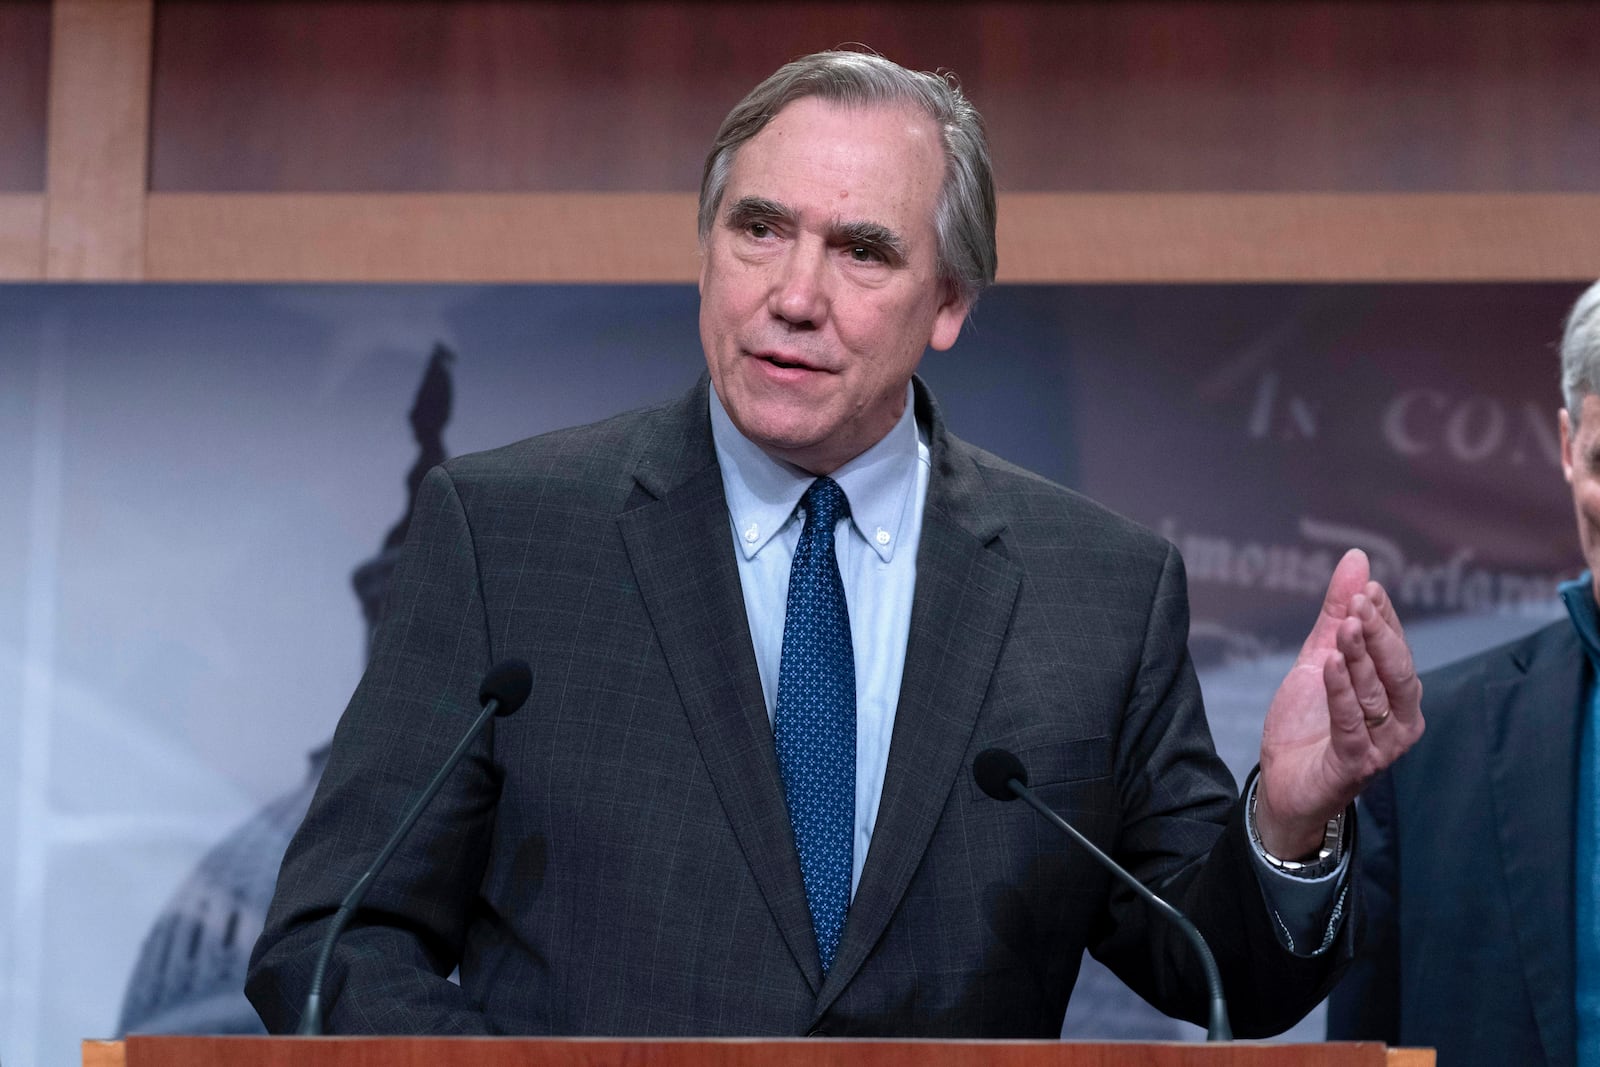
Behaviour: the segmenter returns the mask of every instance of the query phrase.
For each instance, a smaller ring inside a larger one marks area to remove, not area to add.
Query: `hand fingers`
[[[1376,581],[1369,581],[1363,590],[1366,596],[1370,599],[1384,621],[1404,640],[1404,628],[1393,605],[1392,600],[1382,585]]]
[[[1323,666],[1323,681],[1328,703],[1331,747],[1341,763],[1349,765],[1364,762],[1372,744],[1362,707],[1356,693],[1353,680],[1344,656],[1337,651],[1326,656]]]
[[[1373,657],[1369,652],[1361,617],[1345,620],[1338,631],[1338,645],[1354,695],[1361,709],[1364,724],[1369,730],[1382,725],[1392,713],[1390,698]],[[1363,610],[1369,607],[1364,601],[1356,600]]]
[[[1302,655],[1333,648],[1339,623],[1349,616],[1352,598],[1363,590],[1369,583],[1370,568],[1365,552],[1352,548],[1345,553],[1335,568],[1329,582],[1319,614],[1310,634],[1302,647]]]
[[[1388,707],[1404,722],[1414,722],[1419,717],[1421,686],[1416,674],[1413,658],[1386,595],[1383,599],[1387,612],[1365,592],[1352,599],[1352,612],[1360,626],[1363,657],[1370,663],[1379,688],[1385,695]],[[1379,712],[1369,712],[1369,718]]]

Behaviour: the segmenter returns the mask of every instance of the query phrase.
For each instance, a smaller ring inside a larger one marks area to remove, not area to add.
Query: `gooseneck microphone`
[[[321,994],[326,969],[336,942],[376,877],[471,744],[492,716],[509,716],[524,703],[531,690],[531,670],[525,661],[508,658],[496,664],[485,675],[479,690],[481,711],[455,748],[411,807],[376,858],[344,897],[321,942],[298,1031],[299,1036],[319,1036],[323,1033]]]
[[[1130,887],[1143,899],[1177,925],[1189,939],[1201,961],[1210,999],[1207,1041],[1230,1041],[1232,1036],[1220,974],[1212,953],[1199,931],[1187,917],[1154,893],[1051,809],[1027,787],[1027,772],[1017,755],[1003,749],[991,748],[983,751],[974,759],[973,770],[975,781],[987,795],[1000,801],[1011,801],[1020,797],[1089,852],[1108,870]]]

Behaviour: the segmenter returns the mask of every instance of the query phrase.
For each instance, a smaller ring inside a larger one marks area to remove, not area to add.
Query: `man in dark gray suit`
[[[1565,408],[1559,414],[1562,466],[1572,493],[1588,573],[1560,588],[1569,618],[1431,674],[1425,681],[1434,729],[1409,757],[1375,779],[1362,798],[1364,875],[1371,922],[1357,962],[1330,1002],[1328,1036],[1436,1047],[1441,1064],[1600,1065],[1600,806],[1600,735],[1597,731],[1595,666],[1600,658],[1600,311],[1600,282],[1584,292],[1568,317],[1560,352]]]
[[[400,811],[459,736],[487,665],[509,655],[534,664],[533,696],[471,751],[373,889],[333,960],[326,995],[335,1032],[1055,1036],[1086,945],[1153,1004],[1193,1019],[1205,1015],[1198,961],[1178,934],[1029,810],[984,797],[970,774],[975,754],[994,745],[1018,752],[1043,796],[1206,931],[1219,962],[1240,1034],[1275,1033],[1303,1015],[1333,980],[1352,940],[1348,803],[1420,734],[1419,691],[1399,625],[1359,552],[1341,562],[1312,635],[1269,711],[1260,774],[1244,799],[1213,751],[1187,646],[1187,598],[1178,554],[1152,533],[951,436],[914,371],[926,347],[949,349],[995,265],[993,185],[979,117],[951,82],[860,53],[824,53],[786,65],[725,119],[708,160],[701,191],[701,334],[710,376],[678,402],[449,462],[425,480],[370,666],[341,722],[318,794],[287,856],[247,991],[271,1029],[295,1026],[316,944],[339,897],[370,861]]]

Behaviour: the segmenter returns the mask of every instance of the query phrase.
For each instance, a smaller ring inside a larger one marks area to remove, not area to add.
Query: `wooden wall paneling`
[[[48,0],[0,0],[0,193],[40,193],[44,190],[48,61],[50,37],[50,6]]]
[[[1001,180],[1009,189],[1039,191],[1579,192],[1600,190],[1600,77],[1600,43],[1593,4],[1475,2],[1358,2],[1073,4],[987,26],[978,99],[989,119]],[[1003,63],[1019,74],[991,85],[990,75]]]
[[[55,280],[138,280],[144,273],[144,211],[147,182],[149,93],[153,0],[53,0],[49,89],[45,240],[45,277]]]
[[[922,27],[934,7],[907,3],[749,5],[722,2],[458,3],[258,3],[243,7],[204,0],[178,0],[160,5],[153,115],[152,189],[159,192],[242,191],[688,191],[696,186],[705,150],[723,114],[756,81],[796,54],[863,38],[912,63],[914,52],[898,45],[919,39],[931,58],[935,39]],[[973,25],[965,5],[938,5],[940,27]]]
[[[1001,187],[1013,191],[1267,192],[1583,192],[1600,190],[1600,41],[1594,4],[1473,0],[1372,3],[1344,0],[1071,3],[911,0],[734,4],[715,0],[492,3],[481,0],[390,2],[168,0],[158,5],[151,186],[158,192],[687,191],[695,188],[705,147],[722,115],[749,87],[787,58],[823,47],[860,40],[911,66],[953,68],[989,120]]]
[[[1586,31],[1592,5],[1488,2],[1366,4],[1329,0],[1270,5],[1224,2],[1045,5],[1024,2],[737,5],[704,0],[549,3],[162,0],[57,0],[52,6],[47,197],[0,196],[0,276],[96,279],[315,281],[692,281],[696,273],[692,195],[706,141],[727,105],[783,58],[824,45],[866,39],[914,66],[955,66],[989,119],[1002,189],[1001,280],[1011,282],[1575,279],[1600,273],[1583,237],[1594,233],[1599,185],[1600,37]]]

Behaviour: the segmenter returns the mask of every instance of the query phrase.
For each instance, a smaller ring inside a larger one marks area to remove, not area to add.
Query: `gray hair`
[[[1577,428],[1584,395],[1600,393],[1600,282],[1596,282],[1580,296],[1568,316],[1560,348],[1562,394],[1573,428]]]
[[[786,64],[749,93],[724,119],[706,160],[699,198],[698,229],[702,245],[710,235],[738,148],[754,137],[788,104],[808,96],[851,105],[909,104],[923,111],[941,130],[946,168],[934,219],[940,279],[956,286],[960,294],[972,303],[995,278],[997,259],[995,239],[996,211],[992,169],[981,116],[965,97],[953,76],[911,71],[873,53],[837,50],[817,53]]]

